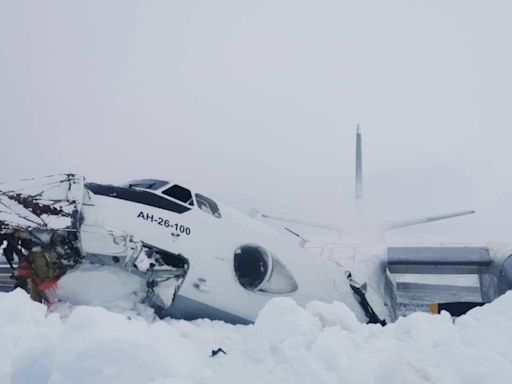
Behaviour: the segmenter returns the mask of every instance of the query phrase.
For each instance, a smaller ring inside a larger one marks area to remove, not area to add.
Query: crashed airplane
[[[186,319],[209,318],[244,324],[254,321],[259,311],[267,301],[276,296],[288,296],[303,305],[312,300],[332,301],[337,300],[346,303],[362,321],[384,322],[390,318],[388,305],[377,292],[365,292],[343,269],[337,268],[327,260],[313,257],[296,242],[282,236],[264,224],[176,183],[159,180],[138,180],[119,186],[88,183],[79,175],[67,174],[0,184],[0,232],[18,239],[29,239],[43,250],[53,249],[57,255],[52,262],[60,264],[61,275],[83,262],[119,267],[145,280],[147,291],[144,301],[156,309],[159,315]],[[24,251],[29,260],[30,252]]]
[[[326,302],[340,301],[346,304],[361,322],[385,324],[397,318],[397,285],[392,282],[391,273],[415,270],[447,270],[453,273],[479,273],[487,291],[477,299],[466,300],[462,305],[465,310],[493,299],[512,286],[512,259],[491,260],[488,254],[473,250],[468,252],[435,250],[411,257],[405,249],[388,250],[388,259],[368,262],[363,284],[346,266],[310,252],[295,238],[279,232],[263,223],[172,181],[147,179],[133,181],[120,186],[89,183],[81,175],[65,174],[0,184],[0,234],[21,245],[21,261],[30,261],[31,251],[22,247],[25,238],[44,251],[53,251],[53,258],[47,262],[58,264],[56,280],[82,263],[118,267],[143,280],[147,289],[143,301],[154,308],[158,315],[186,319],[207,318],[242,324],[253,322],[261,308],[272,298],[280,296],[292,297],[301,306],[315,299]],[[457,304],[459,312],[461,303],[439,303],[441,309]]]

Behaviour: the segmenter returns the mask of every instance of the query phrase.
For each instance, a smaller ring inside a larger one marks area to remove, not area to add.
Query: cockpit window
[[[234,261],[234,267],[236,276],[240,284],[246,289],[252,291],[256,291],[273,294],[285,294],[295,292],[298,288],[297,283],[285,266],[276,256],[268,252],[263,247],[252,245],[245,245],[235,250]]]
[[[221,218],[221,215],[220,210],[217,204],[211,199],[203,195],[196,193],[195,196],[197,204],[200,210],[211,215],[212,215],[217,218]]]
[[[168,182],[160,180],[150,179],[142,179],[140,180],[135,180],[125,184],[121,186],[127,188],[136,188],[152,190],[157,190],[169,183]]]
[[[189,189],[183,187],[177,184],[176,184],[161,192],[163,193],[163,194],[188,205],[192,206],[194,205],[192,195]]]

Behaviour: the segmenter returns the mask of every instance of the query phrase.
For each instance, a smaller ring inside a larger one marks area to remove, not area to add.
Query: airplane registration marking
[[[172,223],[170,220],[147,213],[140,211],[137,216],[137,218],[163,227],[172,229],[177,232],[181,234],[190,235],[191,231],[190,227],[177,223]]]

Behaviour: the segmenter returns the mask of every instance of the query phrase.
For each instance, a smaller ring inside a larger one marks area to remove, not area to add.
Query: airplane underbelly
[[[209,305],[181,294],[177,294],[172,305],[165,313],[165,315],[180,319],[189,320],[193,320],[203,318],[222,321],[233,324],[251,324],[253,321],[224,310]]]

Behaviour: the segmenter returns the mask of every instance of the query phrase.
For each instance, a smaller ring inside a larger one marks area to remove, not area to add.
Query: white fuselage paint
[[[300,306],[315,300],[327,302],[338,301],[345,303],[361,321],[367,321],[364,313],[355,298],[345,277],[343,267],[310,252],[299,246],[298,242],[253,219],[223,204],[218,204],[223,217],[217,218],[202,211],[195,205],[188,211],[181,214],[162,209],[112,197],[97,195],[89,192],[90,200],[86,201],[82,209],[84,224],[100,226],[131,234],[144,242],[174,253],[183,255],[190,263],[188,273],[179,292],[179,296],[253,322],[258,313],[269,300],[278,296],[292,297]],[[278,256],[298,283],[298,290],[289,294],[271,294],[246,290],[238,282],[234,269],[234,254],[236,249],[245,244],[256,244]],[[368,293],[368,299],[380,317],[389,319],[389,314],[385,307],[383,294],[372,287]],[[191,229],[190,234],[180,233],[175,224]],[[167,220],[170,226],[159,225],[160,218]],[[193,314],[198,317],[207,317],[207,315]]]

